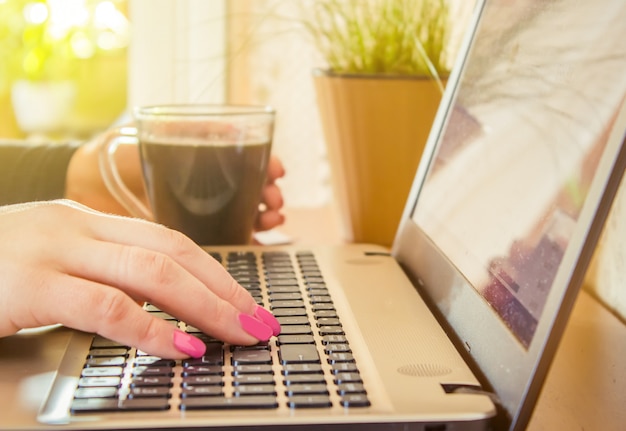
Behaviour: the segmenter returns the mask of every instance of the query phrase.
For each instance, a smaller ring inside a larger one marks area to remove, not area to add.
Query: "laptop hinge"
[[[499,407],[503,406],[499,398],[495,393],[486,391],[478,385],[460,384],[440,384],[446,393],[451,394],[472,394],[481,395],[489,397],[492,402]]]

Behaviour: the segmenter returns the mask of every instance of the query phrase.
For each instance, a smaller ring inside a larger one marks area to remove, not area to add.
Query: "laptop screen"
[[[492,2],[476,40],[474,51],[461,79],[460,87],[421,195],[414,218],[492,308],[524,347],[530,344],[544,308],[546,299],[576,224],[617,111],[626,92],[626,27],[614,19],[623,14],[624,3],[619,1],[588,5],[583,2],[500,2]],[[561,10],[573,6],[573,12]]]
[[[460,349],[464,350],[509,414],[530,415],[528,404],[534,402],[562,330],[576,294],[614,192],[624,170],[624,150],[622,146],[626,124],[626,2],[619,0],[578,1],[574,0],[528,1],[493,0],[480,5],[478,25],[473,26],[452,74],[433,127],[394,245],[394,254],[420,286],[454,336]]]

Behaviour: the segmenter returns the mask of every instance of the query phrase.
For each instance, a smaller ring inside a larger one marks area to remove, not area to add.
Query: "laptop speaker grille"
[[[441,376],[449,374],[452,372],[452,369],[442,365],[434,364],[423,363],[421,364],[409,364],[401,366],[396,370],[400,373],[404,375],[418,377],[428,377]]]

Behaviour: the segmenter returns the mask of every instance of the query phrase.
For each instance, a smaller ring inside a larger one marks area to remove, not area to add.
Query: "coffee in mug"
[[[116,138],[106,140],[101,152],[101,163],[106,184],[114,194],[133,214],[151,219],[184,233],[200,245],[228,245],[250,243],[253,227],[266,178],[273,131],[274,111],[267,107],[207,105],[174,105],[137,108],[135,114],[136,138],[140,149],[143,177],[151,209],[138,208],[138,199],[127,191],[115,173],[115,162],[113,158]]]

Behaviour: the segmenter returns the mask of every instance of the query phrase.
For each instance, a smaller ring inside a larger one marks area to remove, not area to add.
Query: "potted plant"
[[[447,0],[320,0],[313,5],[313,11],[305,25],[327,63],[328,68],[316,70],[314,74],[315,89],[330,162],[334,193],[339,207],[347,240],[391,245],[423,148],[440,101],[449,68],[449,42],[451,33],[450,10]]]

